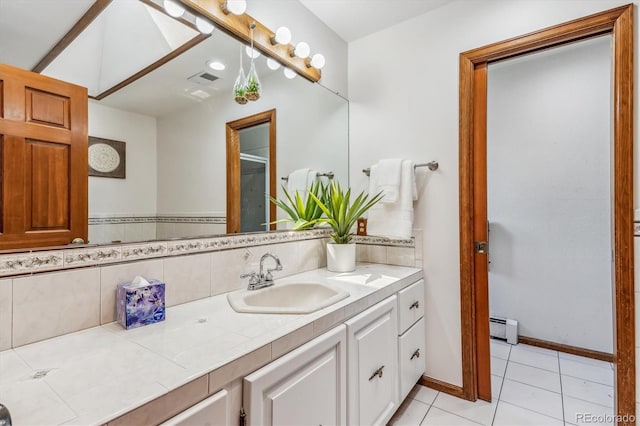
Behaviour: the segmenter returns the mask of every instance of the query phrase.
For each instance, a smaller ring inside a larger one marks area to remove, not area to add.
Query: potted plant
[[[317,199],[324,200],[327,195],[327,186],[319,182],[315,182],[309,189],[309,193],[315,196],[308,196],[305,202],[298,191],[292,196],[283,185],[282,188],[287,200],[283,201],[270,196],[270,201],[276,205],[287,213],[289,217],[272,222],[273,223],[293,222],[293,230],[305,230],[313,228],[320,220],[323,212],[315,200]]]
[[[383,196],[381,192],[370,198],[363,190],[351,203],[351,188],[345,192],[339,183],[332,182],[324,201],[311,192],[309,196],[314,199],[320,209],[324,212],[325,216],[318,221],[327,224],[332,228],[331,240],[334,240],[327,245],[327,269],[334,272],[349,272],[355,270],[356,254],[356,246],[352,241],[353,234],[352,230],[358,218],[379,201]]]

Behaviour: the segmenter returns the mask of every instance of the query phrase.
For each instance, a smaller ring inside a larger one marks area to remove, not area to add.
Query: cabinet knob
[[[410,358],[410,360],[413,360],[415,358],[419,358],[420,356],[420,349],[416,349],[416,350],[412,355]]]
[[[373,380],[376,376],[380,378],[382,378],[384,365],[374,371],[372,375],[370,376],[369,381]]]
[[[420,308],[419,307],[419,301],[415,301],[410,307],[409,310],[410,308],[410,310],[415,308],[416,309]]]

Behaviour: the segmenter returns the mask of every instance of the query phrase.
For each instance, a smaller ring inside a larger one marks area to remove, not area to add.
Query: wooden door
[[[0,63],[0,216],[0,249],[8,249],[69,244],[75,237],[87,241],[88,223],[88,208],[87,119],[88,109],[87,92],[85,88],[6,65]]]

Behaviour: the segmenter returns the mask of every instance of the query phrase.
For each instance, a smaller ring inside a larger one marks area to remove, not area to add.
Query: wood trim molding
[[[255,23],[254,36],[254,47],[266,55],[276,60],[282,64],[294,70],[300,75],[313,82],[319,81],[321,77],[321,71],[313,67],[309,67],[304,59],[290,56],[289,51],[295,47],[291,45],[272,45],[270,39],[276,34],[247,13],[240,16],[224,13],[221,6],[225,3],[225,0],[179,0],[189,9],[210,19],[219,29],[244,43],[251,43],[249,24]]]
[[[423,375],[419,382],[422,385],[460,398],[464,398],[464,393],[463,388],[446,382]]]
[[[259,113],[226,123],[227,167],[227,233],[236,233],[240,232],[240,166],[240,146],[239,131],[243,129],[262,124],[269,123],[269,192],[272,197],[277,197],[276,180],[277,173],[276,156],[276,109],[272,109]],[[270,221],[275,219],[276,211],[276,207],[272,202],[270,208]],[[275,224],[271,224],[270,229],[275,230]]]
[[[110,4],[112,0],[96,0],[94,3],[67,33],[63,37],[36,65],[32,70],[33,72],[40,73],[54,60],[59,56],[61,52],[67,48],[95,19]]]
[[[582,348],[539,339],[525,336],[518,336],[519,343],[525,344],[538,347],[575,355],[613,363],[614,361],[614,354]]]
[[[510,58],[604,34],[611,34],[613,39],[613,167],[613,246],[614,256],[613,277],[615,293],[614,300],[615,309],[614,320],[616,379],[616,413],[623,419],[634,419],[636,406],[635,383],[635,323],[633,263],[633,89],[634,82],[633,3],[514,38],[465,52],[460,54],[459,114],[460,212],[461,307],[463,378],[463,397],[472,400],[477,399],[476,322],[488,320],[478,316],[477,309],[473,240],[474,234],[474,164],[473,159],[475,142],[474,135],[478,107],[486,109],[486,105],[477,105],[475,98],[475,75],[478,65]],[[621,424],[636,424],[635,420],[627,422],[623,420]]]

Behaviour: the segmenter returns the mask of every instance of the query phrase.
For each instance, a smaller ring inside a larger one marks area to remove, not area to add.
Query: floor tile
[[[610,386],[613,386],[614,378],[613,370],[609,367],[608,363],[603,363],[600,365],[594,365],[571,359],[561,358],[560,359],[560,370],[561,374],[591,381]]]
[[[575,378],[567,376],[561,376],[563,395],[580,399],[596,404],[609,407],[613,407],[614,397],[615,392],[613,387],[600,384],[582,379]]]
[[[493,357],[491,357],[491,374],[494,375],[502,377],[504,376],[507,364],[507,361],[504,359]]]
[[[494,357],[507,360],[509,357],[510,350],[512,345],[503,341],[495,339],[490,339],[490,348],[491,356]]]
[[[557,352],[520,344],[519,345],[513,346],[511,350],[509,361],[527,365],[555,372],[559,372]]]
[[[595,404],[579,399],[571,397],[565,395],[563,398],[564,406],[565,421],[572,424],[579,425],[584,424],[613,425],[613,408]]]
[[[560,381],[560,374],[526,365],[510,362],[507,367],[505,378],[559,393],[561,392]]]
[[[559,359],[565,359],[575,361],[582,363],[600,367],[605,368],[610,368],[612,364],[609,362],[595,359],[566,353],[562,352],[559,352]]]
[[[408,397],[424,403],[428,405],[432,404],[438,393],[438,391],[418,384],[412,389],[408,396]]]
[[[562,426],[564,421],[550,417],[501,401],[500,401],[498,405],[494,421],[492,426],[523,426],[527,425],[536,426]]]
[[[440,409],[436,407],[431,407],[426,416],[424,420],[419,426],[477,426],[479,423],[474,422],[470,420],[458,416]]]
[[[419,401],[409,398],[407,398],[396,412],[388,424],[391,426],[415,426],[420,424],[429,410],[429,405],[423,403]]]
[[[486,425],[490,425],[494,415],[496,407],[496,402],[497,398],[494,397],[494,402],[490,403],[484,401],[478,400],[474,402],[469,401],[440,392],[433,403],[433,407],[439,408],[452,414]]]
[[[500,402],[505,402],[551,417],[561,420],[563,419],[562,398],[560,394],[511,380],[505,378],[500,399]]]

